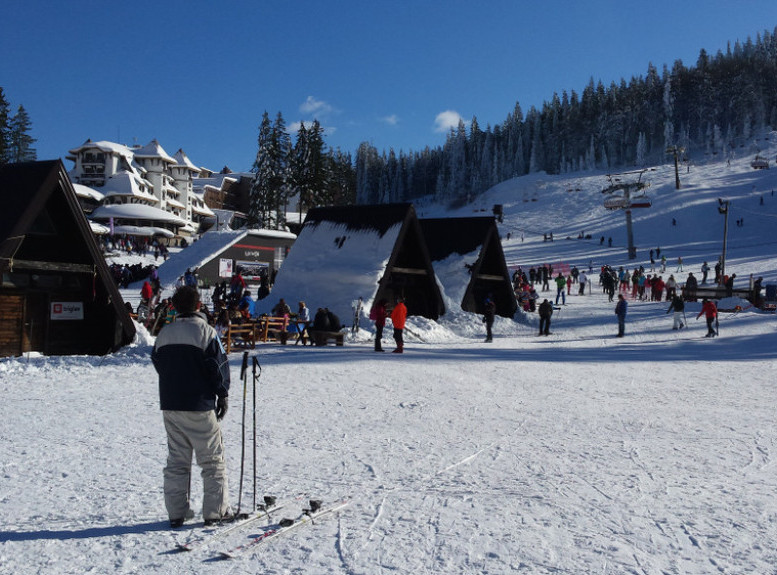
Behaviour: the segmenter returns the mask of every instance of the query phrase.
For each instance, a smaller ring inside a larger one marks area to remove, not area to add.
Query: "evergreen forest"
[[[464,203],[501,181],[534,172],[560,174],[583,170],[618,170],[666,162],[678,151],[686,162],[723,159],[745,146],[749,154],[753,136],[769,128],[777,128],[777,27],[743,43],[738,42],[713,56],[702,50],[693,67],[677,60],[671,68],[665,67],[660,71],[650,63],[646,74],[606,86],[591,79],[581,92],[574,90],[554,95],[539,108],[532,107],[525,113],[518,102],[500,125],[481,127],[476,118],[450,132],[442,148],[382,153],[366,142],[356,151],[356,202],[362,204],[410,201],[430,195],[442,203],[453,205]]]
[[[33,146],[36,141],[30,134],[32,124],[28,114],[23,106],[19,105],[15,113],[11,115],[11,108],[3,89],[0,85],[0,164],[32,161],[37,159],[36,151]]]
[[[283,227],[286,210],[303,212],[315,206],[404,202],[430,197],[450,207],[466,203],[501,181],[538,171],[553,174],[598,170],[615,171],[671,161],[675,156],[685,162],[723,160],[738,152],[757,153],[753,137],[777,126],[777,27],[711,55],[702,49],[695,64],[688,67],[680,60],[659,70],[650,63],[645,74],[608,85],[592,80],[580,91],[556,93],[538,109],[533,106],[524,112],[518,102],[500,125],[481,127],[476,117],[450,131],[443,146],[415,151],[379,151],[366,141],[352,155],[327,148],[319,122],[301,126],[293,143],[280,112],[273,122],[265,111],[259,130],[258,151],[253,171],[257,176],[252,190],[250,221],[270,228]]]

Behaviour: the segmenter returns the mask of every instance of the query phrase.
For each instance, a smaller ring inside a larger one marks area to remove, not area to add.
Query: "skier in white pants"
[[[178,527],[194,515],[190,507],[190,478],[193,452],[202,471],[204,493],[202,514],[206,523],[225,521],[233,518],[229,503],[228,486],[224,449],[219,421],[226,415],[230,379],[228,359],[216,333],[199,311],[200,305],[199,294],[196,288],[184,285],[176,291],[171,300],[177,312],[176,320],[162,329],[157,338],[151,358],[159,377],[160,402],[168,441],[168,457],[164,472],[165,503],[171,527]]]
[[[683,322],[684,314],[684,302],[681,296],[675,295],[672,299],[671,303],[666,313],[673,311],[673,330],[677,330],[681,329],[685,326]]]

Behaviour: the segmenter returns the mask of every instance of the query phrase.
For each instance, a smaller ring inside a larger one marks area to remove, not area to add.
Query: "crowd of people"
[[[709,322],[717,318],[717,310],[713,298],[734,296],[737,274],[725,274],[721,261],[711,268],[706,261],[700,267],[702,278],[701,283],[693,273],[688,271],[682,283],[675,278],[676,273],[685,273],[682,257],[677,257],[677,270],[673,273],[666,273],[667,258],[658,248],[650,253],[650,272],[642,265],[629,269],[623,266],[617,268],[607,265],[601,266],[598,271],[598,285],[609,302],[615,302],[618,319],[618,336],[623,337],[625,320],[629,301],[669,302],[667,313],[673,313],[673,329],[681,329],[686,326],[684,318],[685,302],[695,302],[702,298],[702,313]],[[564,272],[555,270],[552,264],[542,264],[525,270],[521,267],[517,268],[512,275],[512,283],[519,306],[525,312],[539,312],[539,335],[548,335],[553,311],[560,309],[559,305],[566,305],[566,297],[574,292],[581,296],[592,292],[592,283],[590,279],[591,265],[588,273],[577,268],[564,265]],[[754,278],[751,274],[749,287],[736,293],[746,292],[747,296],[758,307],[764,302],[761,294],[763,277]],[[713,270],[716,289],[711,292],[707,284],[708,275]],[[542,298],[540,292],[551,292],[555,297]],[[713,328],[708,328],[708,337],[713,337],[717,331]],[[656,258],[660,258],[660,266],[656,272]]]
[[[154,255],[155,261],[162,257],[165,262],[169,256],[169,251],[166,245],[155,238],[149,238],[123,234],[118,235],[106,234],[105,235],[97,236],[100,247],[103,253],[114,252],[122,252],[128,254],[136,254],[144,257],[150,253]]]

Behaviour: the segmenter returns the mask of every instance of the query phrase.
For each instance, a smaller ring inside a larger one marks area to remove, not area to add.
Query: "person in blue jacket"
[[[168,455],[164,473],[164,499],[171,527],[178,527],[195,514],[190,508],[190,478],[193,452],[201,469],[204,492],[202,514],[207,524],[233,519],[229,501],[225,456],[219,421],[226,415],[230,380],[229,363],[218,336],[200,312],[200,298],[196,288],[182,285],[172,297],[172,303],[176,310],[175,320],[160,331],[151,354],[151,359],[159,377],[159,395],[164,424],[167,433]]]

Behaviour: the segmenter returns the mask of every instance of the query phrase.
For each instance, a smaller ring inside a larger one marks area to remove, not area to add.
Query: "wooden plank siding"
[[[13,356],[18,356],[23,353],[22,336],[24,320],[24,296],[19,294],[7,294],[0,293],[0,357]]]

